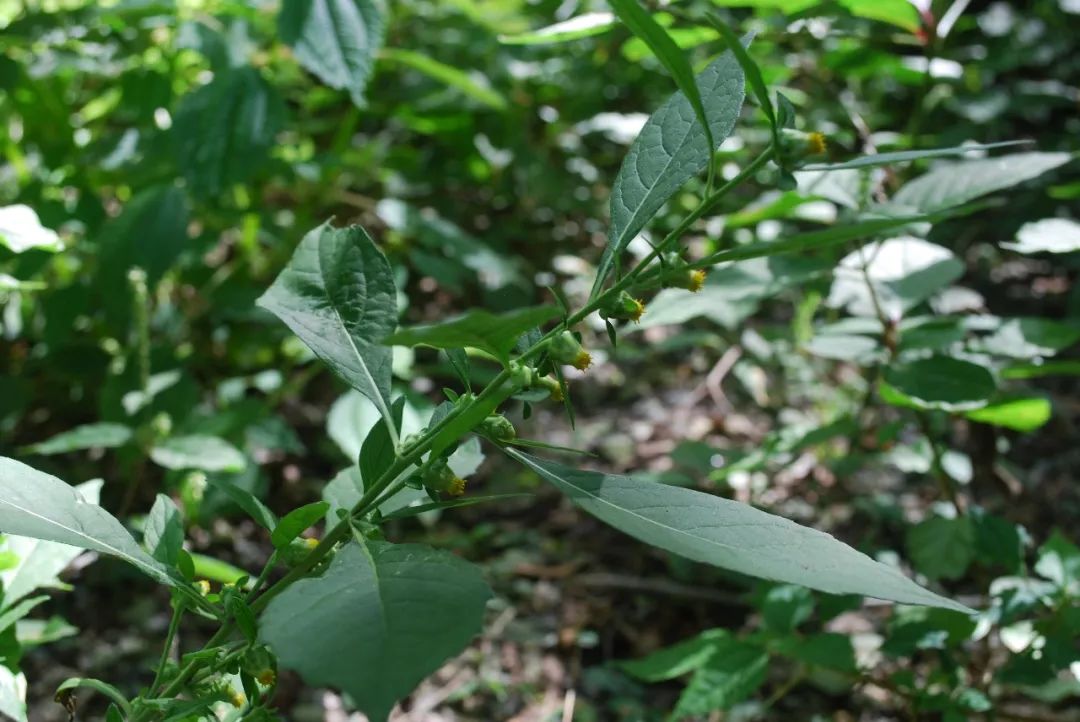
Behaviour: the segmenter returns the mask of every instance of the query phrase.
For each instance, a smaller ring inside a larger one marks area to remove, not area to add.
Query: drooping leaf
[[[342,689],[373,722],[384,722],[395,702],[410,692],[421,680],[462,649],[480,629],[486,600],[492,594],[476,567],[451,554],[420,546],[371,542],[364,546],[352,542],[337,552],[328,570],[320,577],[298,581],[272,600],[261,617],[260,638],[274,650],[283,666],[299,673],[310,685],[328,685]]]
[[[1048,218],[1041,220],[1027,223],[1019,229],[1016,243],[1001,243],[1003,248],[1026,254],[1043,253],[1069,253],[1080,251],[1080,223],[1072,219],[1060,218]]]
[[[611,199],[611,224],[606,247],[597,270],[592,296],[597,294],[614,268],[619,256],[659,209],[689,180],[700,173],[710,160],[715,149],[709,147],[704,130],[697,120],[690,101],[680,92],[672,96],[648,120],[626,155],[613,187]],[[696,79],[714,144],[722,143],[733,129],[744,99],[744,81],[742,69],[728,50],[700,73]]]
[[[145,552],[118,520],[103,509],[86,500],[74,489],[59,479],[11,459],[0,457],[0,533],[20,535],[96,551],[118,557],[132,564],[160,583],[173,586],[182,586],[169,569]]]
[[[228,442],[218,437],[197,434],[191,435],[169,437],[156,444],[150,451],[150,456],[153,461],[162,467],[175,470],[192,469],[214,472],[220,471],[233,472],[242,471],[248,462],[241,452]]]
[[[133,435],[132,429],[124,424],[104,422],[83,425],[62,433],[26,448],[27,453],[50,455],[95,448],[116,448],[129,442]]]
[[[981,408],[969,411],[964,415],[970,420],[1002,427],[1022,432],[1031,432],[1043,426],[1052,417],[1052,406],[1049,400],[1043,397],[1023,397],[1019,398],[1009,398],[993,402]]]
[[[1029,142],[1021,140],[986,144],[973,144],[946,148],[928,149],[918,149],[878,153],[862,156],[844,162],[830,163],[810,164],[803,166],[802,171],[833,171],[862,168],[867,168],[925,159],[944,157],[962,156],[973,151],[982,151],[1024,144]]]
[[[600,34],[606,32],[616,24],[616,18],[612,13],[604,12],[589,12],[560,22],[530,31],[513,34],[504,34],[499,36],[499,42],[510,45],[531,45],[559,43]]]
[[[0,635],[4,632],[18,621],[24,617],[36,607],[49,599],[48,595],[43,595],[36,597],[27,597],[14,604],[8,605],[0,609]]]
[[[609,4],[623,23],[627,25],[636,36],[646,43],[674,80],[679,91],[688,102],[696,117],[700,130],[704,132],[705,146],[709,151],[711,162],[711,150],[716,147],[709,122],[695,76],[685,54],[668,34],[636,0],[610,0]]]
[[[558,316],[560,310],[554,306],[537,306],[497,314],[481,309],[474,310],[456,318],[434,324],[404,328],[385,339],[385,344],[409,346],[424,345],[442,349],[470,347],[485,351],[505,363],[509,362],[509,353],[519,338],[527,331]]]
[[[387,424],[391,424],[390,395],[392,352],[380,342],[393,331],[396,324],[396,289],[389,263],[365,231],[359,225],[336,230],[326,223],[305,235],[287,266],[257,303],[276,315],[325,363],[344,380],[372,401]],[[391,434],[396,444],[398,430],[391,427]]]
[[[144,545],[155,559],[171,567],[175,566],[183,546],[184,534],[184,527],[180,512],[171,498],[163,494],[158,494],[154,504],[146,519],[144,531]]]
[[[893,363],[885,368],[880,389],[883,399],[892,404],[924,409],[935,409],[947,411],[962,411],[984,406],[996,392],[996,383],[990,371],[983,366],[972,362],[940,355]]]
[[[964,204],[981,196],[1011,187],[1035,178],[1070,161],[1073,157],[1067,153],[1047,153],[1031,152],[946,164],[936,167],[929,172],[905,184],[891,199],[890,204],[909,210],[930,212]]]
[[[247,66],[216,73],[212,81],[182,97],[175,113],[173,131],[176,140],[177,161],[194,195],[203,198],[215,197],[230,186],[248,179],[266,163],[277,132],[283,126],[285,116],[284,103],[274,87],[268,83],[254,67]]]
[[[330,87],[348,92],[354,104],[359,107],[365,107],[364,92],[373,70],[375,55],[382,45],[386,22],[386,10],[381,0],[284,0],[278,20],[279,35],[285,43],[291,46],[299,63]]]
[[[20,204],[0,207],[0,245],[17,254],[30,250],[38,250],[53,252],[61,250],[63,246],[56,232],[43,226],[36,212],[28,206]]]
[[[466,433],[475,427],[489,415],[497,409],[514,391],[512,384],[505,382],[491,389],[482,399],[478,396],[478,403],[470,405],[468,409],[453,419],[433,438],[431,449],[431,454],[436,457],[444,450],[457,441]]]
[[[506,453],[543,477],[570,497],[575,504],[603,521],[640,540],[687,558],[761,578],[797,584],[836,594],[859,594],[893,601],[965,610],[960,604],[930,592],[908,579],[898,570],[875,561],[829,535],[737,502],[696,491],[616,475],[577,470],[506,448]]]
[[[379,53],[380,60],[393,62],[416,70],[459,91],[465,96],[496,110],[504,110],[509,106],[504,96],[494,89],[486,82],[482,82],[466,72],[418,52],[397,48],[383,48]]]
[[[271,536],[271,540],[276,549],[281,549],[288,546],[290,542],[298,537],[307,529],[319,521],[325,514],[329,508],[329,504],[323,501],[308,504],[293,510],[283,517],[274,529]]]

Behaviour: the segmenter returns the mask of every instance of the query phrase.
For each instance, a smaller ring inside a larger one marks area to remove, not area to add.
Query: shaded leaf
[[[728,709],[753,694],[765,681],[769,656],[759,647],[733,639],[729,639],[721,644],[705,665],[696,671],[680,697],[669,719],[673,721],[706,716],[711,712]]]
[[[175,470],[196,469],[212,472],[220,471],[235,472],[242,471],[248,462],[240,451],[226,441],[217,437],[204,435],[170,436],[155,445],[150,452],[151,459],[162,467]]]
[[[996,391],[996,383],[989,369],[972,362],[941,355],[893,363],[885,368],[880,391],[883,398],[889,403],[923,409],[935,409],[949,411],[961,411],[984,406]]]
[[[287,546],[309,528],[322,519],[329,508],[329,504],[323,500],[305,505],[293,510],[283,517],[274,529],[271,535],[271,540],[276,549],[281,549]]]
[[[382,45],[386,25],[385,8],[381,0],[284,0],[278,20],[279,35],[285,43],[291,46],[299,63],[330,87],[347,91],[355,105],[363,108],[365,87],[373,71],[375,54]]]
[[[154,558],[171,567],[176,566],[183,545],[184,535],[184,526],[179,511],[171,498],[163,494],[158,494],[154,504],[145,522],[144,533],[144,545]]]
[[[658,650],[644,657],[617,663],[620,669],[634,678],[650,683],[671,680],[689,673],[704,665],[729,637],[728,631],[721,629],[709,629],[692,638]]]
[[[298,581],[272,600],[261,617],[260,638],[274,650],[283,666],[298,672],[310,686],[331,685],[347,693],[372,722],[384,722],[396,701],[406,695],[424,678],[467,645],[481,627],[486,600],[492,595],[477,568],[453,555],[418,545],[396,545],[373,541],[365,546],[352,542],[340,550],[323,576]]]
[[[966,517],[947,518],[933,517],[910,528],[907,534],[907,550],[917,570],[931,579],[957,579],[962,577],[975,556],[975,531],[970,519]]]
[[[79,426],[26,448],[27,452],[48,455],[94,448],[116,448],[129,442],[133,435],[132,428],[118,423],[101,422]]]
[[[498,314],[481,309],[474,310],[456,318],[434,324],[404,328],[385,339],[384,343],[391,345],[415,346],[424,345],[442,349],[470,347],[485,351],[505,363],[509,361],[509,354],[520,337],[531,329],[558,316],[560,310],[554,306],[536,306]]]

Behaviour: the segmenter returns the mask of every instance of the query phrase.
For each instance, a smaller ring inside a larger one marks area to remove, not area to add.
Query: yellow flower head
[[[703,288],[706,275],[705,271],[696,269],[689,272],[688,281],[686,288],[692,292],[698,292]]]
[[[276,681],[276,673],[271,669],[267,668],[259,672],[256,676],[256,680],[263,686],[272,686]]]
[[[810,133],[807,140],[807,144],[808,150],[811,155],[822,155],[826,153],[827,147],[827,142],[825,134],[817,131]]]
[[[582,348],[573,359],[571,365],[575,368],[581,371],[584,371],[592,365],[592,356]]]
[[[455,476],[449,483],[446,493],[452,496],[461,496],[465,491],[466,481],[459,477]]]
[[[246,698],[244,694],[234,688],[230,687],[227,691],[228,701],[233,707],[240,708],[246,704]]]
[[[195,586],[198,591],[202,596],[206,596],[210,593],[211,589],[209,581],[205,580],[199,580],[195,582]]]
[[[645,310],[645,305],[638,299],[632,299],[634,306],[630,314],[630,319],[635,322],[639,322]]]

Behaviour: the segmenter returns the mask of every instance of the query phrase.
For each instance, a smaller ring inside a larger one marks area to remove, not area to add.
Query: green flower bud
[[[780,135],[780,152],[784,168],[797,168],[809,159],[822,156],[826,153],[827,147],[826,136],[820,132],[812,132],[808,133],[789,128],[783,128]]]
[[[558,380],[550,376],[545,376],[537,379],[536,386],[544,388],[549,392],[551,400],[558,402],[562,402],[564,398],[561,385]]]
[[[466,482],[455,474],[444,459],[440,459],[431,464],[424,472],[422,480],[423,485],[431,491],[444,492],[452,496],[459,496],[464,493]]]
[[[571,332],[567,330],[561,333],[551,340],[549,348],[552,358],[558,362],[571,365],[578,369],[583,371],[591,365],[592,361],[591,355],[585,350]]]
[[[638,322],[645,310],[645,305],[639,300],[632,296],[625,290],[599,310],[602,318],[610,319],[627,320]]]
[[[497,441],[506,442],[513,441],[516,437],[516,431],[512,423],[504,416],[500,414],[491,414],[478,426],[479,431]]]
[[[278,557],[287,567],[292,568],[301,563],[316,546],[318,546],[319,540],[312,538],[301,538],[292,540],[289,545],[278,551]]]
[[[510,367],[511,379],[514,385],[519,389],[526,389],[533,386],[535,374],[533,368],[525,363],[520,361],[512,361]]]

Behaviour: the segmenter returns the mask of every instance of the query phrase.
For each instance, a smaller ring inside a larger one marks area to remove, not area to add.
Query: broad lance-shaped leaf
[[[385,6],[381,0],[284,0],[278,20],[278,31],[283,41],[291,46],[298,62],[330,87],[347,90],[355,105],[364,107],[364,90],[373,70],[375,53],[382,46],[386,22]]]
[[[559,309],[553,306],[537,306],[498,314],[494,314],[482,309],[474,310],[456,318],[439,323],[405,328],[385,339],[385,343],[391,345],[411,346],[424,345],[442,349],[470,347],[485,351],[505,363],[509,361],[509,353],[523,334],[560,314]]]
[[[394,704],[447,659],[461,651],[481,629],[485,605],[491,594],[477,567],[449,553],[419,545],[370,542],[363,546],[352,542],[340,550],[323,576],[297,581],[269,603],[259,626],[261,639],[273,649],[284,667],[297,671],[310,685],[329,685],[345,691],[372,722],[384,722]]]
[[[704,129],[700,124],[689,100],[679,91],[652,115],[627,153],[614,184],[611,199],[611,224],[606,247],[598,268],[592,294],[596,295],[614,268],[617,258],[651,218],[686,182],[701,172],[712,158],[713,149],[708,146]],[[744,99],[744,78],[742,69],[730,51],[726,51],[697,76],[696,80],[714,143],[719,145],[728,137],[733,129]]]
[[[397,442],[397,430],[392,425],[390,403],[392,350],[381,343],[396,327],[396,290],[390,265],[363,228],[355,226],[335,230],[326,223],[305,235],[290,261],[258,303],[284,321],[335,373],[373,402],[392,431],[393,441]]]
[[[132,564],[161,584],[184,587],[168,568],[145,552],[118,520],[103,509],[84,499],[70,486],[59,479],[11,459],[0,457],[0,532],[57,542],[116,556]]]
[[[835,594],[859,594],[893,601],[969,611],[966,607],[920,587],[896,569],[880,563],[827,534],[740,503],[693,490],[634,479],[630,477],[573,469],[505,448],[506,453],[540,475],[569,496],[580,508],[635,538],[681,556],[756,577],[796,584]]]
[[[1031,152],[946,164],[938,167],[904,185],[884,207],[894,206],[906,210],[915,209],[921,212],[931,212],[963,204],[981,196],[1014,186],[1037,177],[1072,160],[1072,155],[1068,153],[1049,153]]]

